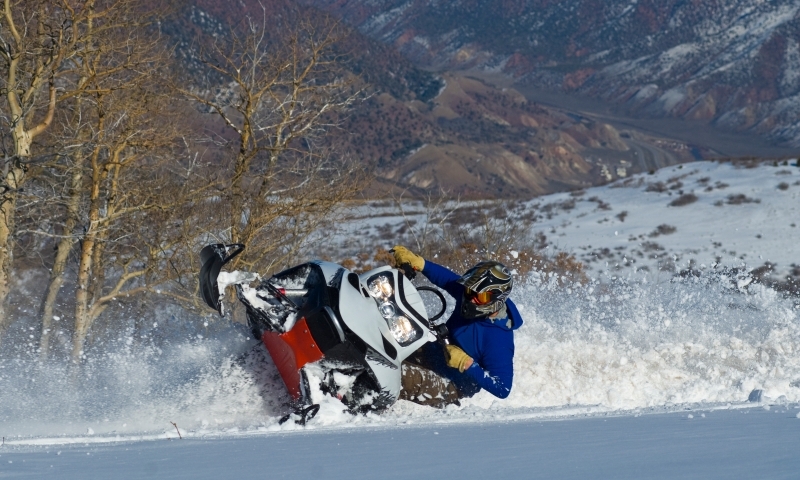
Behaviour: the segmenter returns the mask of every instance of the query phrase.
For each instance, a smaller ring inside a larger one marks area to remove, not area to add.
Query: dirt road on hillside
[[[543,90],[528,86],[516,84],[512,86],[530,100],[542,105],[583,116],[596,121],[610,124],[619,130],[635,130],[649,135],[673,139],[686,143],[696,148],[711,151],[711,157],[746,157],[750,156],[774,158],[800,157],[800,149],[786,147],[772,144],[765,138],[751,134],[724,131],[702,122],[671,118],[639,118],[628,115],[623,111],[622,107],[591,98]],[[659,149],[641,144],[645,150]],[[632,148],[638,148],[632,142],[628,142]]]

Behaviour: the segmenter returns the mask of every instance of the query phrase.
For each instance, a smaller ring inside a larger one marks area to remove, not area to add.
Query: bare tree
[[[86,23],[83,42],[84,48],[76,51],[66,64],[72,74],[63,78],[61,83],[73,96],[61,104],[62,118],[50,131],[56,154],[43,173],[51,173],[53,199],[45,198],[46,208],[50,208],[49,223],[57,240],[50,277],[40,308],[42,331],[40,338],[40,352],[43,359],[48,355],[51,326],[55,304],[64,281],[68,259],[75,245],[85,234],[92,235],[92,225],[86,226],[85,201],[88,186],[97,182],[94,173],[86,177],[97,161],[97,149],[109,135],[104,128],[115,110],[107,105],[140,94],[144,82],[149,82],[159,66],[167,61],[167,54],[158,37],[153,35],[151,23],[158,18],[156,12],[144,13],[138,0],[125,0],[103,5],[108,8],[101,16],[90,17]],[[133,112],[126,120],[136,119],[139,112]]]
[[[446,190],[442,189],[436,191],[429,191],[422,201],[422,218],[418,220],[413,218],[414,212],[408,212],[408,201],[403,198],[405,191],[393,198],[395,206],[402,216],[408,229],[415,243],[416,250],[423,256],[430,256],[438,252],[433,251],[435,245],[439,245],[446,235],[445,229],[448,221],[461,207],[460,197],[452,198]]]
[[[18,192],[27,180],[28,162],[31,156],[33,140],[46,130],[52,122],[57,102],[56,78],[64,60],[76,46],[77,40],[69,27],[52,25],[45,18],[46,6],[44,2],[15,2],[4,0],[0,27],[0,49],[2,88],[4,100],[2,115],[3,129],[10,134],[13,144],[9,146],[4,140],[3,176],[0,195],[0,336],[7,325],[9,320],[5,310],[5,301],[10,289],[9,281],[11,273],[13,256],[13,239]],[[47,99],[42,102],[42,93]]]
[[[132,14],[142,2],[138,0],[4,0],[0,17],[0,88],[3,94],[3,102],[0,106],[0,122],[2,126],[3,178],[0,187],[0,335],[10,321],[5,308],[10,286],[15,235],[17,230],[18,202],[24,185],[53,160],[44,154],[44,147],[36,141],[50,129],[60,107],[84,93],[101,79],[112,75],[123,66],[117,65],[109,69],[98,69],[96,65],[86,65],[87,54],[101,45],[96,37],[119,27],[119,22],[136,22],[139,17]]]
[[[148,277],[160,271],[163,249],[169,249],[169,245],[152,245],[144,232],[152,232],[162,224],[154,219],[164,217],[150,213],[175,208],[188,201],[179,189],[175,188],[178,183],[165,164],[172,161],[171,143],[173,139],[161,112],[163,97],[142,87],[96,95],[91,105],[96,111],[93,117],[97,133],[86,156],[85,180],[80,191],[82,229],[78,253],[72,358],[76,360],[80,357],[86,337],[93,323],[114,300],[147,291],[158,281],[148,282]]]
[[[264,272],[286,263],[343,201],[360,190],[367,169],[332,149],[327,134],[337,127],[336,119],[361,97],[333,49],[343,32],[336,23],[299,21],[297,27],[269,30],[266,9],[262,19],[247,18],[242,30],[232,29],[230,34],[216,39],[203,53],[202,60],[208,71],[206,85],[180,90],[207,111],[218,116],[228,128],[227,138],[217,140],[233,150],[221,167],[226,187],[220,194],[227,209],[215,234],[221,240],[247,244],[248,248],[235,264]]]
[[[49,350],[51,325],[55,304],[66,278],[68,259],[76,261],[74,282],[76,286],[72,317],[74,322],[72,356],[77,361],[93,324],[111,304],[154,289],[180,273],[165,267],[165,258],[174,255],[177,240],[187,229],[174,228],[177,218],[207,182],[199,182],[188,158],[175,141],[179,137],[176,104],[159,84],[159,71],[169,68],[171,57],[149,24],[156,18],[153,12],[145,13],[139,0],[117,0],[112,2],[100,2],[106,9],[99,16],[93,2],[89,7],[92,11],[83,28],[82,49],[76,48],[62,65],[58,84],[60,90],[70,94],[59,97],[58,110],[48,136],[53,153],[47,161],[36,164],[40,174],[21,197],[26,207],[21,219],[29,228],[24,233],[56,238],[56,251],[41,308],[42,328],[40,351],[44,358]]]
[[[485,201],[463,202],[458,198],[450,198],[445,190],[429,193],[420,201],[420,207],[416,207],[417,203],[404,200],[402,194],[394,199],[395,206],[405,221],[405,238],[397,241],[410,241],[423,257],[432,259],[456,271],[464,271],[478,262],[488,259],[498,260],[520,273],[525,273],[533,269],[541,269],[547,271],[559,271],[580,270],[580,266],[567,264],[575,259],[560,255],[554,259],[548,258],[536,250],[530,237],[531,222],[513,218],[514,203],[510,201]]]

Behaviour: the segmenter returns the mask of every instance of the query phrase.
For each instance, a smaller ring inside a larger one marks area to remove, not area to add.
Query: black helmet
[[[471,268],[457,281],[465,287],[461,311],[462,316],[466,318],[474,318],[491,315],[502,309],[505,301],[511,292],[513,285],[513,279],[507,267],[497,261],[484,261]]]

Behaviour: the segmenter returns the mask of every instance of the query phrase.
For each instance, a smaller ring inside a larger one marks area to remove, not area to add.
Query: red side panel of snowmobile
[[[265,332],[262,336],[262,340],[276,365],[283,381],[292,397],[296,399],[301,397],[300,386],[300,369],[306,364],[320,360],[324,356],[309,331],[305,318],[301,318],[290,331],[280,334],[273,332]]]

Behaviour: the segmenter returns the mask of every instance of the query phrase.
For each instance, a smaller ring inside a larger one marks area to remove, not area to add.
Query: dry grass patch
[[[556,275],[560,283],[588,282],[585,266],[574,256],[563,251],[552,254],[544,253],[547,239],[542,235],[531,235],[530,228],[532,223],[509,217],[508,213],[516,209],[512,202],[488,202],[479,206],[473,205],[464,206],[448,204],[432,197],[427,201],[425,218],[416,221],[406,216],[404,227],[395,231],[393,243],[405,245],[423,257],[459,273],[464,272],[481,261],[495,260],[504,264],[521,277],[533,271]],[[340,261],[344,267],[357,272],[367,271],[373,268],[393,263],[393,255],[383,248],[377,248],[371,252],[363,252]],[[547,209],[566,208],[564,204],[550,204]]]

